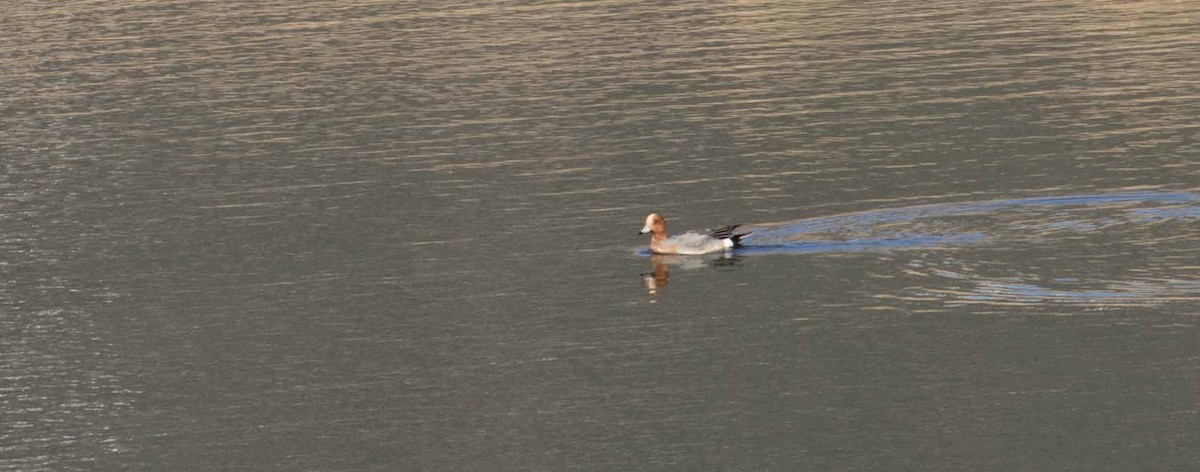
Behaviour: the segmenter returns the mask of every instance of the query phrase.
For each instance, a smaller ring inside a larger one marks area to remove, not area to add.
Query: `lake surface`
[[[1189,470],[1200,464],[1200,3],[1186,1],[706,2],[189,2],[121,1],[8,5],[0,30],[0,470]],[[674,231],[746,223],[764,226],[743,251],[699,257],[650,257],[647,238],[633,235],[651,211],[665,215]]]

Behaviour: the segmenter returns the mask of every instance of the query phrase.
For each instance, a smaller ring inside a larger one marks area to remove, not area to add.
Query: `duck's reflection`
[[[682,270],[690,270],[713,266],[729,265],[736,264],[740,259],[731,252],[727,251],[722,253],[699,255],[673,255],[655,254],[651,255],[651,260],[653,271],[641,274],[650,294],[657,294],[663,291],[669,282],[669,273],[672,266]]]

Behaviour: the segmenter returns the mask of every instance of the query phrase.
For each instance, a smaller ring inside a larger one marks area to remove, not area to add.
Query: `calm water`
[[[0,25],[0,469],[9,470],[658,470],[1188,470],[1200,464],[1200,119],[1200,5],[1192,1],[700,2],[188,2],[120,1],[9,4]],[[651,211],[664,213],[675,231],[738,223],[764,224],[756,246],[733,254],[686,258],[649,257],[637,230]]]

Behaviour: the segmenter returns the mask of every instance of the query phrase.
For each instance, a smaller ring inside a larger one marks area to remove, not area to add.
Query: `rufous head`
[[[656,238],[661,238],[666,236],[666,224],[665,219],[656,213],[652,213],[646,217],[645,223],[643,229],[638,233],[640,234],[653,233]]]

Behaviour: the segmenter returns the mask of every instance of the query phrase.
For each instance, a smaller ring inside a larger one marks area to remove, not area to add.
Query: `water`
[[[1197,327],[1200,152],[1200,8],[1192,2],[769,2],[644,4],[629,2],[256,2],[247,4],[114,1],[10,6],[0,25],[0,371],[0,468],[8,470],[182,469],[365,470],[739,469],[743,470],[1190,469],[1197,463]],[[695,258],[647,257],[637,230],[649,212],[662,212],[676,229],[779,222],[788,247]]]

